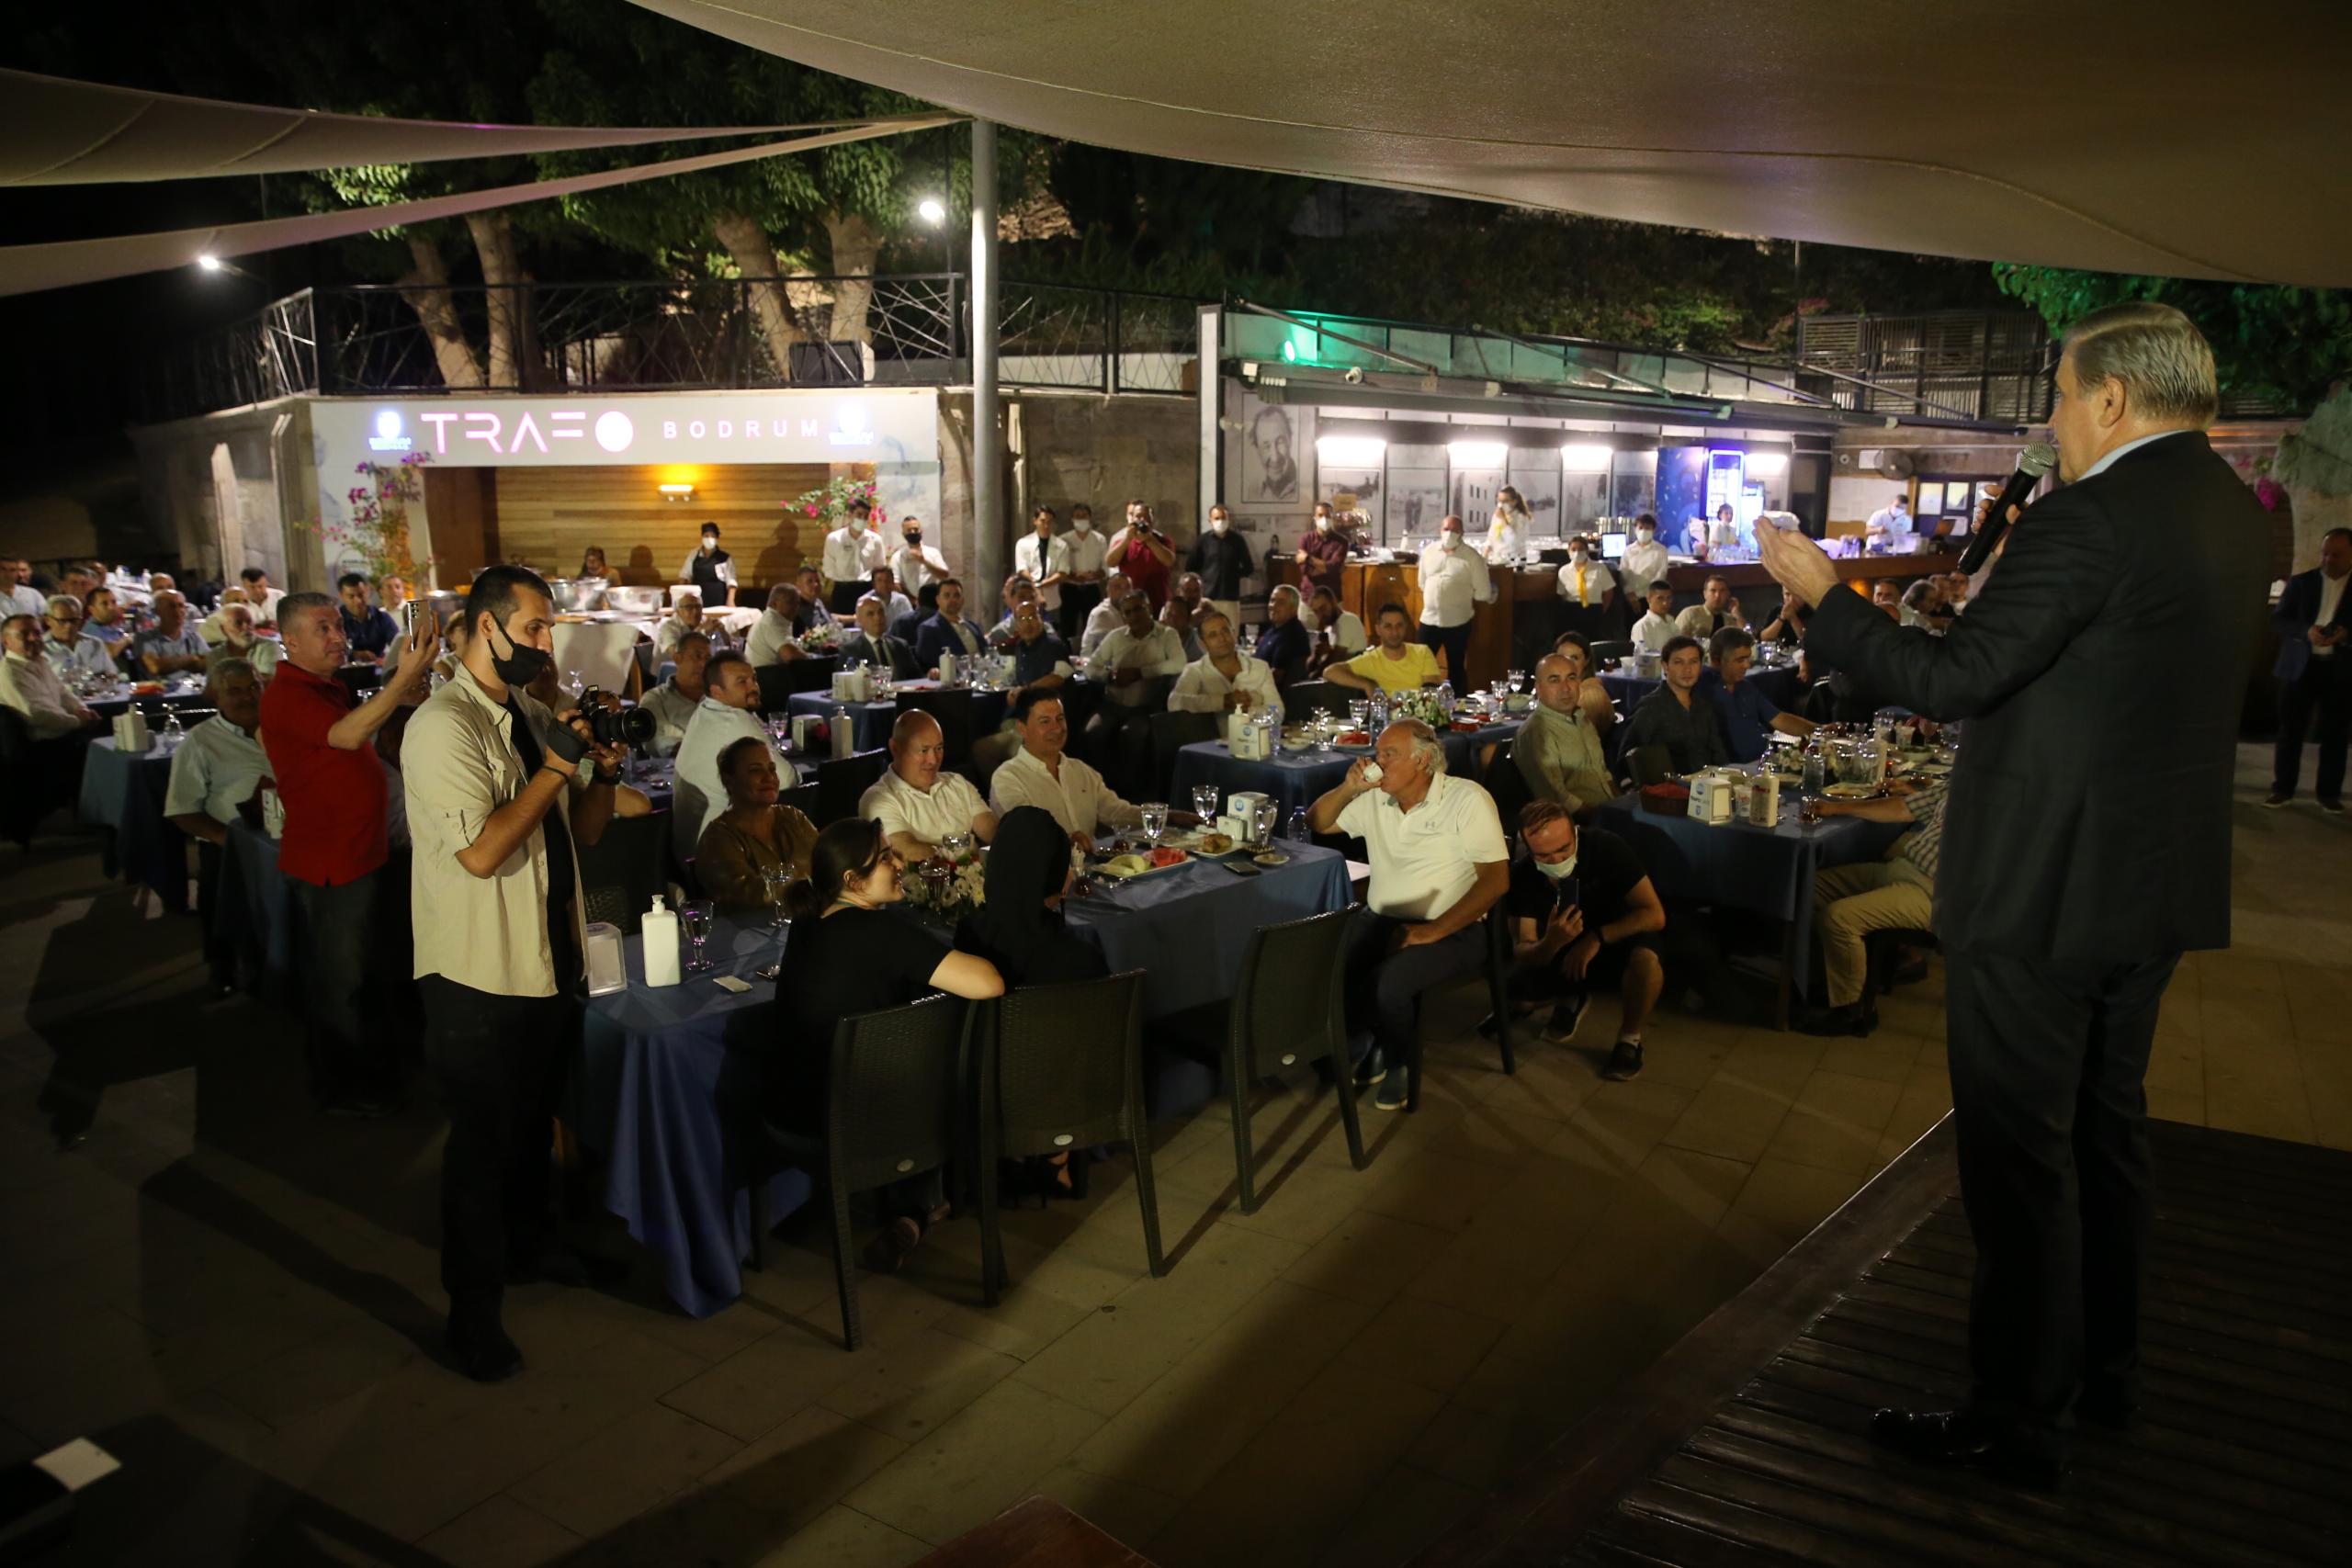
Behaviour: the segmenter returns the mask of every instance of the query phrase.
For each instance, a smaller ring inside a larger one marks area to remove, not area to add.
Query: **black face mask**
[[[910,546],[919,545],[923,536],[921,530],[906,532],[903,536],[906,544]]]
[[[526,688],[552,664],[552,654],[535,647],[514,644],[503,628],[497,628],[502,640],[508,641],[509,652],[503,656],[492,651],[493,669],[499,679],[511,688]]]

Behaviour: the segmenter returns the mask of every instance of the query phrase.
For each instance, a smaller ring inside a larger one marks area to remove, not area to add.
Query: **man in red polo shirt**
[[[309,1056],[312,1090],[329,1115],[381,1116],[397,1108],[398,1085],[390,1050],[368,1021],[368,987],[383,869],[388,859],[386,783],[372,741],[429,668],[438,646],[428,617],[421,617],[395,647],[399,662],[365,704],[335,676],[347,652],[338,604],[323,592],[288,594],[277,606],[284,654],[261,700],[260,735],[286,814],[278,860],[298,915],[296,937],[311,1028]]]

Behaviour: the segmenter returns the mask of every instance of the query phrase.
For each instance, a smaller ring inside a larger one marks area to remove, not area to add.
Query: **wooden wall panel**
[[[825,484],[831,471],[823,465],[737,465],[695,468],[612,466],[507,468],[496,470],[497,542],[505,560],[525,562],[549,576],[576,572],[584,548],[597,544],[626,583],[649,586],[671,582],[707,520],[718,523],[748,604],[752,589],[788,580],[803,559],[820,560],[825,523],[803,517],[797,525],[785,519],[784,507],[791,499]],[[656,486],[683,478],[697,486],[692,500],[683,503],[664,501]]]

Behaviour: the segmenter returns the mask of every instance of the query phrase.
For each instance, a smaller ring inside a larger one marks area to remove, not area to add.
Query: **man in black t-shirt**
[[[1621,1014],[1617,1040],[1604,1074],[1613,1079],[1631,1079],[1642,1070],[1642,1025],[1663,988],[1663,968],[1656,935],[1666,925],[1664,907],[1634,851],[1623,840],[1598,828],[1578,829],[1563,806],[1547,800],[1530,803],[1520,815],[1521,851],[1511,863],[1508,906],[1514,928],[1514,966],[1509,986],[1513,1010],[1532,1012],[1547,999],[1555,1005],[1544,1038],[1563,1043],[1573,1038],[1592,990],[1613,987],[1620,992]]]

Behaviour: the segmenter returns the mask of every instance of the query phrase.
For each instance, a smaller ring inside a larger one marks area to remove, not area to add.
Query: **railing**
[[[1885,414],[1922,420],[1956,419],[2023,425],[2043,423],[2050,416],[2057,351],[2040,315],[2027,310],[1935,312],[1906,315],[1815,315],[1798,319],[1797,358],[1801,371],[1828,386],[1836,406],[1862,414]]]
[[[379,285],[312,289],[275,301],[249,318],[187,343],[149,367],[144,402],[148,420],[179,418],[299,393],[413,395],[473,389],[516,391],[757,389],[824,384],[952,385],[969,380],[968,281],[962,273],[882,276],[451,287],[435,291]],[[1188,391],[1186,366],[1196,355],[1196,300],[1152,294],[1007,281],[1000,289],[1000,378],[1007,386],[1156,393]]]

